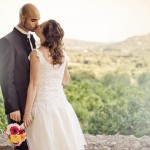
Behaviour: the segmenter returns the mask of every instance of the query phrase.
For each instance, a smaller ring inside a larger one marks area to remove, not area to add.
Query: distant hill
[[[150,50],[150,34],[148,34],[146,35],[136,36],[130,37],[123,41],[114,43],[102,43],[86,41],[79,40],[73,39],[65,39],[64,41],[66,49],[75,50],[90,50],[94,49],[99,50],[113,50],[111,49],[116,50],[148,50],[146,49]]]
[[[144,50],[149,49],[150,51],[150,34],[146,34],[148,35],[136,36],[134,36],[129,38],[124,41],[113,44],[107,45],[106,48],[115,49],[120,49],[124,50],[122,49],[131,50]]]
[[[73,39],[64,39],[65,47],[66,49],[73,50],[92,50],[94,48],[100,49],[101,48],[105,45],[104,43],[94,42],[81,40]]]

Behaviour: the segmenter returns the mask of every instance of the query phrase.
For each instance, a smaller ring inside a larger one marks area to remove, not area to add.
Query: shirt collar
[[[14,27],[23,34],[26,34],[28,39],[29,37],[30,39],[30,32],[27,32],[22,29],[18,26]]]

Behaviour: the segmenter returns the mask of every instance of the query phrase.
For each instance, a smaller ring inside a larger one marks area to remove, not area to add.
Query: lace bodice
[[[64,60],[63,64],[59,65],[53,65],[48,62],[44,57],[42,52],[37,49],[33,49],[35,50],[40,61],[40,75],[37,87],[36,101],[51,101],[53,99],[55,99],[56,102],[57,97],[59,97],[61,93],[61,98],[62,96],[64,97],[62,82],[65,68],[66,64],[66,55],[64,51]]]
[[[37,52],[37,57],[39,58],[40,62],[40,77],[39,84],[37,85],[42,86],[58,86],[62,85],[62,78],[63,80],[64,71],[66,63],[66,56],[62,65],[53,65],[48,62],[44,57],[42,52],[37,49],[34,50]]]

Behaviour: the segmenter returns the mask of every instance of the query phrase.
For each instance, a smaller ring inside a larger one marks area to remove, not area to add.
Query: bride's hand
[[[23,119],[24,124],[25,128],[31,125],[33,120],[32,115],[29,113],[25,113]]]

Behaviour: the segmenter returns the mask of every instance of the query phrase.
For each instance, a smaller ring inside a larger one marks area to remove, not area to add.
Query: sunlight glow
[[[49,19],[56,19],[61,24],[65,31],[65,37],[68,38],[80,39],[92,41],[106,42],[123,40],[131,36],[138,35],[146,34],[150,33],[150,0],[57,0],[53,1],[45,0],[42,1],[38,0],[24,0],[20,1],[16,0],[0,0],[0,10],[1,26],[2,30],[0,32],[0,38],[12,30],[14,26],[16,26],[18,22],[18,12],[21,6],[26,3],[30,2],[34,4],[38,7],[41,12],[41,18],[40,22]]]

